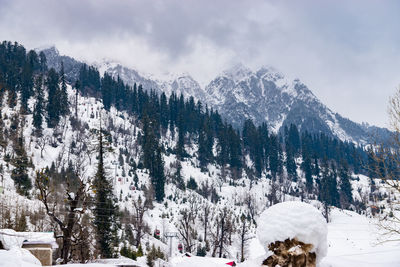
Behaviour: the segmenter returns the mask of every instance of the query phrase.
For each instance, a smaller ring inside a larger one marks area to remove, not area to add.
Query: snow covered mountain
[[[105,72],[111,74],[115,79],[118,75],[122,80],[130,85],[137,84],[141,84],[145,90],[150,90],[148,89],[154,90],[159,93],[164,92],[168,97],[173,91],[179,96],[181,93],[186,98],[193,96],[195,100],[199,100],[203,102],[206,97],[204,90],[200,87],[199,83],[192,78],[189,74],[185,73],[178,75],[171,75],[168,79],[164,80],[152,79],[152,78],[140,73],[136,70],[122,66],[121,64],[109,61],[104,60],[104,61],[94,64],[99,70],[102,75]]]
[[[307,86],[297,79],[292,81],[286,79],[284,75],[270,67],[263,67],[255,72],[240,64],[227,70],[210,82],[206,89],[208,95],[207,102],[216,109],[231,123],[237,126],[242,125],[246,119],[252,119],[257,125],[266,122],[275,132],[282,131],[284,126],[288,126],[293,122],[300,130],[312,132],[320,132],[337,137],[344,141],[363,143],[371,142],[374,138],[373,133],[385,139],[390,133],[385,129],[356,123],[334,112],[322,103]]]
[[[60,54],[56,47],[52,46],[53,47],[46,48],[41,50],[39,49],[35,49],[38,51],[43,51],[45,55],[47,60],[47,64],[48,68],[53,68],[57,70],[58,72],[61,68],[61,63],[65,64],[64,65],[64,69],[66,78],[69,81],[74,81],[79,78],[79,70],[81,66],[83,63],[71,57],[63,55],[60,55]]]
[[[223,72],[210,82],[204,89],[189,74],[175,75],[166,80],[158,80],[139,73],[137,70],[125,67],[118,63],[107,61],[103,61],[95,64],[101,73],[108,72],[114,77],[118,76],[127,83],[131,85],[135,83],[140,84],[147,90],[152,89],[159,93],[165,92],[167,96],[174,92],[179,95],[183,94],[185,98],[192,96],[195,100],[199,100],[216,110],[230,123],[239,129],[246,119],[252,119],[256,125],[266,122],[273,132],[283,131],[284,127],[293,123],[301,130],[316,133],[324,133],[328,135],[337,137],[341,140],[363,144],[379,141],[387,140],[390,134],[388,129],[356,123],[334,112],[322,103],[307,86],[298,79],[291,81],[282,74],[271,67],[262,67],[258,70],[254,71],[240,64],[234,66]],[[49,67],[54,67],[59,70],[63,60],[67,78],[74,80],[79,76],[79,69],[82,63],[66,56],[61,56],[56,49],[53,47],[43,50],[47,58]]]

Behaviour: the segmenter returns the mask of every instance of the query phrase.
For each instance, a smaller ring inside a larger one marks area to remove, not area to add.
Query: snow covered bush
[[[303,261],[307,263],[307,266],[314,265],[322,259],[327,254],[327,224],[320,211],[311,205],[303,202],[297,202],[293,201],[280,203],[270,207],[262,213],[258,221],[258,226],[257,235],[261,243],[266,250],[268,258],[263,263],[274,267],[279,262],[281,266],[283,262],[292,264],[297,261]]]

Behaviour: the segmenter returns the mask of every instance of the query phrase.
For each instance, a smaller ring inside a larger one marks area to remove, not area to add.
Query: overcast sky
[[[166,72],[188,72],[202,84],[206,84],[219,73],[233,64],[241,62],[254,70],[263,65],[273,66],[290,78],[300,78],[330,109],[358,122],[364,121],[381,126],[387,126],[387,105],[389,96],[393,95],[400,82],[400,1],[369,0],[351,1],[316,1],[206,0],[173,0],[169,1],[145,0],[36,0],[0,0],[0,38],[19,42],[29,48],[54,44],[60,52],[88,62],[99,61],[103,58],[113,59],[144,72],[160,75]]]

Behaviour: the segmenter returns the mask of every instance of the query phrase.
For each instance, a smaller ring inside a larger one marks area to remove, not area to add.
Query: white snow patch
[[[304,243],[313,245],[312,251],[316,252],[318,263],[327,253],[327,224],[320,211],[311,205],[303,202],[295,201],[290,201],[274,205],[264,211],[259,217],[257,235],[262,245],[267,249],[268,245],[277,241],[282,241],[295,238]]]

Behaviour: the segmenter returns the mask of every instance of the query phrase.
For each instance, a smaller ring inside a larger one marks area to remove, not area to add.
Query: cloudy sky
[[[379,0],[341,1],[300,0],[296,1],[228,0],[72,0],[0,0],[0,39],[17,41],[29,48],[33,48],[52,44],[56,45],[60,52],[90,62],[99,61],[103,58],[113,59],[143,72],[161,75],[167,72],[188,72],[202,84],[206,84],[219,73],[233,64],[241,62],[254,70],[263,65],[273,66],[291,78],[300,78],[328,107],[357,122],[364,121],[381,126],[387,126],[387,105],[389,96],[393,95],[400,82],[400,2]]]

